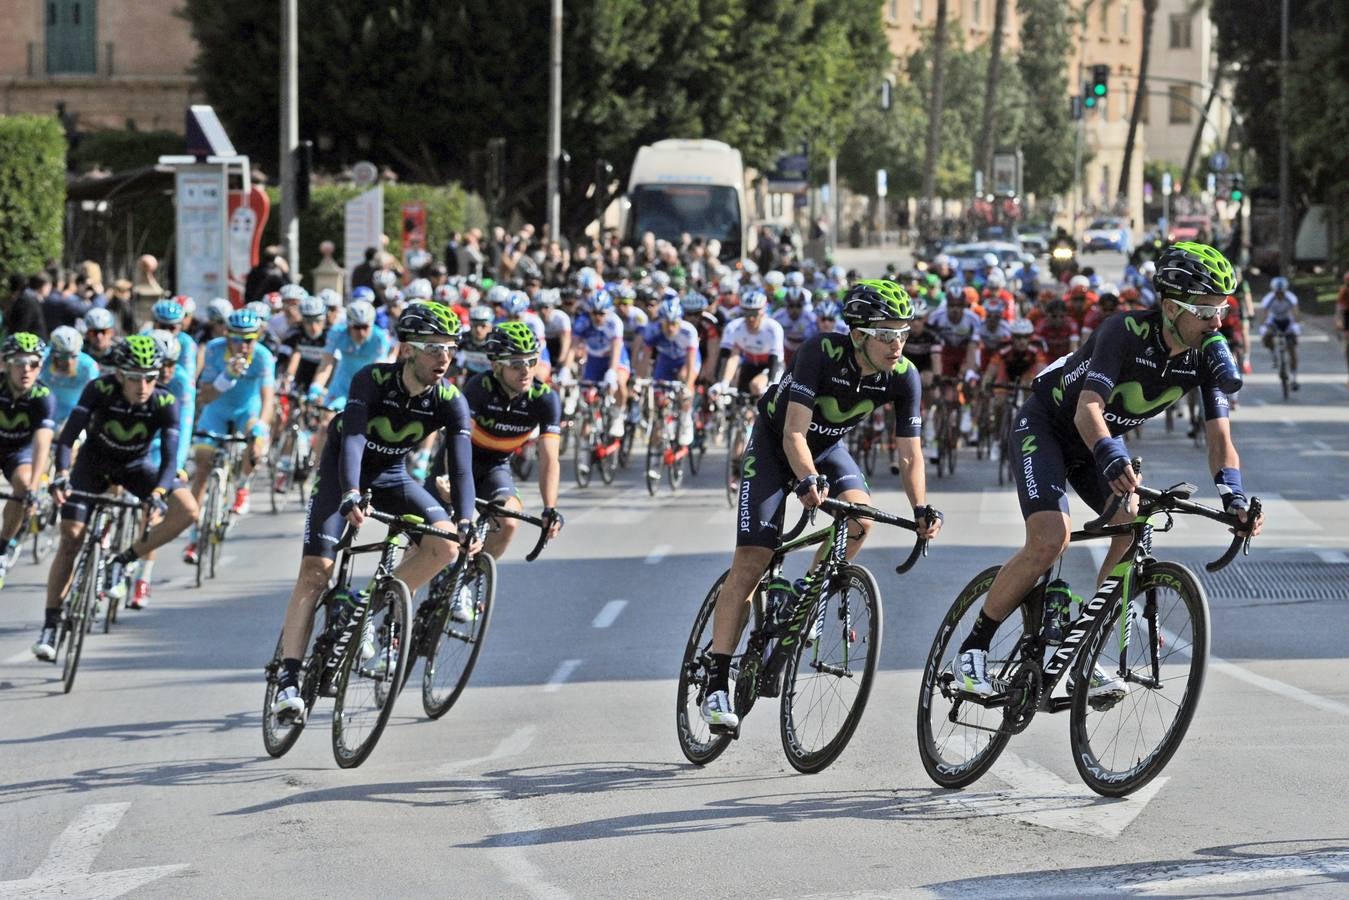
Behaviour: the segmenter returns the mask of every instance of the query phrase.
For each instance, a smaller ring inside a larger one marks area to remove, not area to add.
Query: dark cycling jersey
[[[506,461],[514,451],[526,442],[536,427],[542,435],[560,435],[561,404],[558,395],[547,385],[535,379],[528,390],[510,399],[491,373],[472,376],[464,386],[463,393],[472,415],[471,440],[475,464],[484,461],[497,463]]]
[[[109,467],[122,466],[146,457],[157,434],[160,438],[160,462],[154,487],[169,489],[174,481],[179,440],[179,410],[174,397],[164,386],[156,386],[147,403],[136,405],[127,401],[116,375],[108,375],[93,380],[86,387],[62,430],[56,449],[56,464],[58,471],[70,468],[72,448],[83,430],[88,433],[79,459],[97,460]]]
[[[16,396],[12,393],[7,379],[0,378],[0,455],[27,447],[31,443],[34,433],[41,428],[54,429],[56,402],[50,388],[38,381],[23,396]]]
[[[864,376],[857,365],[851,340],[848,335],[822,334],[806,340],[797,351],[791,370],[760,399],[759,410],[771,433],[779,439],[783,433],[789,401],[812,407],[813,415],[806,439],[812,456],[817,456],[841,439],[876,408],[888,403],[895,404],[895,436],[916,438],[921,432],[920,402],[921,380],[916,368],[903,357],[891,371]]]
[[[1160,310],[1119,314],[1104,321],[1077,351],[1052,363],[1035,378],[1031,389],[1050,413],[1055,428],[1063,434],[1077,436],[1074,420],[1079,395],[1085,387],[1106,398],[1105,419],[1111,434],[1117,436],[1158,415],[1192,389],[1199,386],[1206,420],[1228,416],[1228,400],[1213,382],[1199,350],[1191,349],[1172,357],[1162,333],[1164,323]]]
[[[903,351],[904,357],[913,363],[920,372],[931,371],[932,365],[932,354],[942,346],[942,339],[935,329],[928,327],[920,334],[912,331],[905,343]]]
[[[405,466],[406,457],[428,435],[439,429],[445,430],[446,448],[453,458],[451,467],[457,520],[471,519],[474,509],[472,487],[469,478],[471,455],[469,440],[470,418],[468,405],[458,388],[444,383],[434,385],[415,396],[408,394],[402,375],[403,363],[376,363],[358,370],[352,380],[345,409],[330,425],[329,440],[341,440],[340,486],[343,492],[355,490],[371,483],[379,473]]]
[[[326,325],[316,337],[309,336],[302,327],[297,329],[288,335],[282,345],[286,357],[296,353],[300,354],[300,360],[295,374],[294,381],[297,390],[306,390],[312,381],[322,359],[327,340],[328,329]]]
[[[491,364],[486,354],[486,341],[476,341],[466,334],[461,337],[454,363],[451,370],[453,374],[465,378],[491,370]]]

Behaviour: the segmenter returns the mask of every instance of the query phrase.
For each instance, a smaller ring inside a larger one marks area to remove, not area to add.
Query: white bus
[[[739,151],[720,141],[701,139],[665,139],[640,148],[633,163],[626,196],[622,205],[623,217],[621,232],[624,242],[636,245],[646,231],[677,244],[684,233],[721,243],[720,257],[724,260],[738,259],[745,253],[748,221],[742,156]]]

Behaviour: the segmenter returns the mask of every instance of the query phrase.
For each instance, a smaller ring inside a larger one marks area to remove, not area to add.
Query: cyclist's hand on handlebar
[[[48,489],[53,498],[56,505],[60,506],[64,504],[68,498],[70,491],[70,487],[68,477],[66,473],[58,473],[51,481]]]
[[[354,489],[346,492],[342,497],[338,511],[353,528],[358,528],[363,524],[365,517],[362,501],[362,496],[360,492]]]
[[[943,514],[930,505],[914,507],[914,518],[918,527],[917,532],[918,536],[925,540],[932,540],[936,538],[942,527],[944,520]]]
[[[1133,467],[1123,440],[1117,437],[1105,437],[1097,441],[1092,450],[1098,468],[1116,496],[1125,496],[1132,492],[1142,483],[1140,473]]]
[[[1251,519],[1248,508],[1239,508],[1233,510],[1236,514],[1240,523],[1248,528],[1247,535],[1252,538],[1258,535],[1262,530],[1264,519],[1263,509],[1259,511],[1253,520]],[[1232,529],[1232,533],[1237,533],[1237,529]]]
[[[542,512],[542,518],[547,528],[547,535],[549,540],[555,538],[562,528],[565,521],[563,516],[555,507],[547,507]]]
[[[828,495],[828,483],[824,476],[816,475],[810,475],[800,480],[795,487],[795,491],[803,506],[808,510],[815,509]]]
[[[160,488],[156,488],[142,503],[146,510],[148,519],[153,523],[159,521],[168,512],[168,505],[165,498],[167,492]]]
[[[471,557],[481,553],[483,541],[478,539],[471,520],[465,519],[457,523],[458,542],[461,548],[465,550]]]

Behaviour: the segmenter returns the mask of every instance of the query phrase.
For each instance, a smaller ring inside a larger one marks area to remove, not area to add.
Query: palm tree
[[[929,126],[926,144],[923,173],[923,199],[922,220],[923,230],[926,231],[931,222],[935,190],[936,165],[939,149],[945,73],[945,59],[947,23],[947,0],[937,0],[933,55],[933,66]]]
[[[1158,0],[1143,0],[1144,13],[1140,60],[1137,79],[1137,87],[1126,140],[1120,174],[1117,195],[1123,197],[1127,196],[1130,177],[1130,171],[1134,146],[1143,106],[1146,101],[1147,77],[1149,68],[1153,29],[1159,4]]]
[[[1007,12],[1007,0],[996,0],[994,29],[991,40],[989,64],[987,68],[982,122],[974,157],[975,166],[984,172],[986,178],[991,178],[992,164],[996,143],[993,136],[994,127],[996,95],[1000,70],[1003,40],[1003,34]]]

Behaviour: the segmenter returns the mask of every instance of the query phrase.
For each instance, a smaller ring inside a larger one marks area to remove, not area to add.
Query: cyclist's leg
[[[427,489],[413,480],[405,467],[400,465],[377,476],[371,484],[372,498],[375,507],[394,515],[415,514],[433,527],[445,530],[454,530],[449,514]],[[454,562],[458,554],[457,543],[438,537],[423,535],[417,542],[416,550],[405,555],[392,574],[407,585],[411,592],[428,582],[440,570]]]
[[[1298,335],[1300,331],[1298,324],[1290,321],[1285,330],[1285,338],[1287,349],[1290,374],[1292,381],[1296,382],[1298,367]]]
[[[195,468],[191,491],[194,497],[199,503],[202,499],[211,470],[216,444],[215,440],[208,438],[197,438],[194,447],[194,456]],[[227,433],[229,429],[228,417],[218,404],[212,402],[203,408],[195,430],[202,432]]]
[[[303,657],[311,630],[315,603],[323,591],[327,589],[337,551],[337,547],[347,524],[338,511],[341,500],[337,453],[326,453],[320,463],[316,488],[309,498],[305,521],[302,557],[299,572],[286,610],[282,639],[282,655],[287,670],[293,675],[299,672],[299,662]]]
[[[31,442],[22,449],[6,455],[0,462],[0,467],[10,485],[11,493],[18,495],[26,494],[32,486],[33,478],[31,459]],[[9,500],[4,503],[2,521],[0,521],[0,554],[4,553],[10,540],[15,537],[22,523],[24,506],[20,501]]]
[[[474,466],[475,495],[490,502],[501,502],[508,510],[523,511],[524,507],[519,491],[512,476],[509,461],[487,466]],[[519,527],[519,520],[501,517],[498,521],[498,529],[489,534],[484,542],[484,552],[499,560],[507,549]]]
[[[169,508],[162,520],[148,531],[144,538],[136,540],[132,545],[133,559],[142,556],[170,542],[195,522],[198,514],[198,504],[190,491],[183,484],[175,483],[165,498]],[[149,456],[128,467],[120,478],[120,483],[138,497],[145,498],[155,489],[158,476],[158,462]]]
[[[830,497],[844,502],[863,504],[870,502],[870,490],[868,482],[842,440],[815,459],[817,471],[828,479]],[[848,559],[854,558],[861,548],[873,524],[868,518],[849,523],[846,554]],[[825,547],[821,546],[816,552],[814,562],[818,563],[823,557]]]
[[[48,576],[46,609],[48,618],[59,611],[70,584],[74,560],[79,550],[90,511],[89,505],[84,500],[70,499],[61,508],[61,537],[52,561]],[[97,494],[107,488],[108,479],[91,461],[92,454],[83,454],[70,471],[69,482],[72,490]]]

